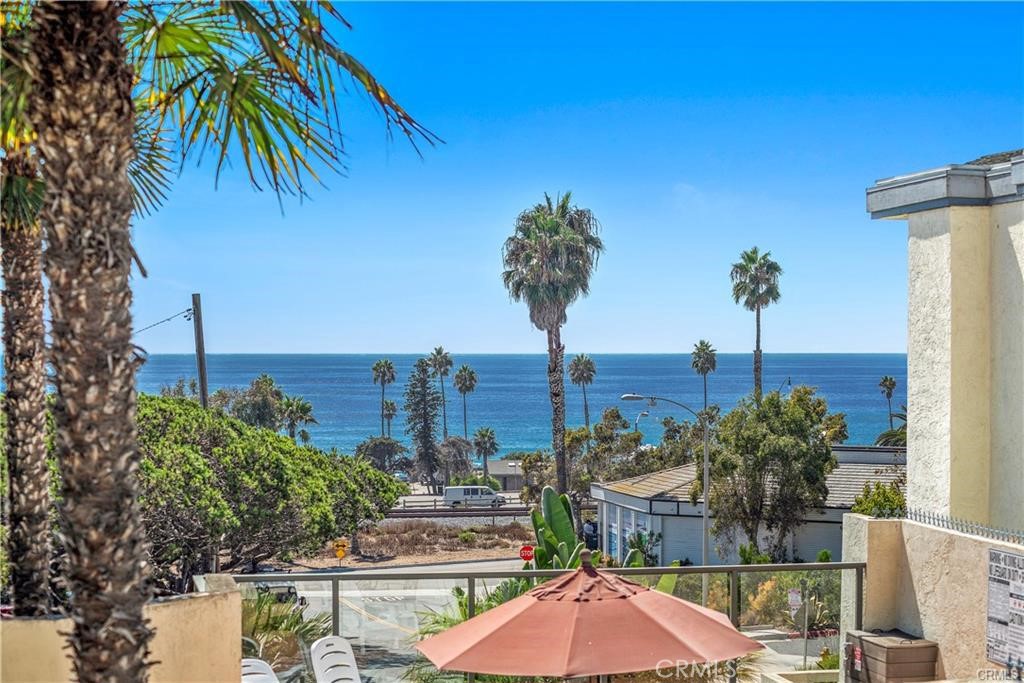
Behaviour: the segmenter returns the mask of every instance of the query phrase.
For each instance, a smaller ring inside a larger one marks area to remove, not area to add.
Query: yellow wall
[[[236,683],[240,680],[241,640],[241,595],[236,591],[228,592],[195,594],[154,602],[146,607],[146,614],[156,631],[151,647],[151,661],[156,662],[150,670],[150,683]],[[69,619],[16,619],[0,621],[0,679],[5,683],[65,683],[73,680],[71,662],[65,649],[65,639],[58,634],[73,629]]]

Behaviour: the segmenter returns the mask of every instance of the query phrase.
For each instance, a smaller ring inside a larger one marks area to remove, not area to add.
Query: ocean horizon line
[[[299,352],[242,352],[220,351],[206,353],[207,357],[216,356],[361,356],[378,358],[384,356],[404,357],[426,356],[429,352]],[[814,352],[785,351],[781,352],[762,352],[764,357],[797,356],[907,356],[907,351],[822,351]],[[692,352],[606,352],[572,351],[566,350],[565,356],[584,354],[595,356],[690,356]],[[457,351],[446,349],[452,356],[527,356],[548,357],[546,352],[487,352]],[[147,356],[195,356],[194,352],[149,352]],[[716,356],[753,356],[753,351],[741,352],[717,351]]]

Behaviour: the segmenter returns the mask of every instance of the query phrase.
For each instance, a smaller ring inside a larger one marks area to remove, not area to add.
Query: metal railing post
[[[856,574],[855,583],[855,626],[856,630],[863,630],[863,592],[864,570],[862,566],[855,569]]]
[[[334,576],[331,580],[332,610],[332,635],[336,636],[340,636],[341,626],[339,580]]]
[[[735,570],[729,571],[729,616],[732,623],[736,628],[739,628],[740,622],[740,574]]]
[[[475,587],[476,581],[474,577],[467,577],[467,614],[468,618],[473,618],[476,612],[476,608],[475,604],[476,600],[475,591]],[[475,673],[469,673],[467,677],[468,682],[471,683],[475,680]]]

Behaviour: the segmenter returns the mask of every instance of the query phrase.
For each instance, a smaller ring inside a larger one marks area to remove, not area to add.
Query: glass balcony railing
[[[323,635],[341,635],[351,642],[363,680],[377,683],[399,681],[421,661],[412,645],[423,635],[451,626],[561,572],[512,570],[464,572],[402,570],[254,574],[234,576],[243,593],[243,635],[246,639],[245,656],[257,656],[271,663],[282,680],[313,680],[306,675],[309,644]],[[843,572],[850,574],[855,607],[861,604],[864,563],[842,563],[669,567],[607,570],[700,605],[706,580],[708,606],[727,615],[738,628],[765,643],[773,666],[799,668],[803,667],[804,619],[806,611],[808,666],[816,665],[823,647],[836,654]],[[860,624],[860,608],[856,608],[855,623]]]

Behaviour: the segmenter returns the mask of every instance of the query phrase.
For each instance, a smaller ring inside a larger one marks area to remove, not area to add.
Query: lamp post
[[[780,385],[778,391],[781,394],[783,387],[788,385],[791,389],[792,387],[791,377],[787,376]]]
[[[638,425],[639,421],[642,417],[646,417],[650,415],[649,411],[646,410],[639,412],[634,421],[634,432],[638,432]]]
[[[626,393],[619,398],[625,401],[647,401],[650,407],[655,407],[659,400],[682,408],[692,414],[697,420],[702,429],[703,443],[703,487],[702,496],[703,500],[702,519],[702,565],[707,566],[709,557],[709,506],[710,472],[708,430],[706,416],[699,413],[682,403],[662,397],[654,396],[645,396],[634,393]],[[702,605],[707,607],[708,597],[708,575],[705,571],[702,575]]]

